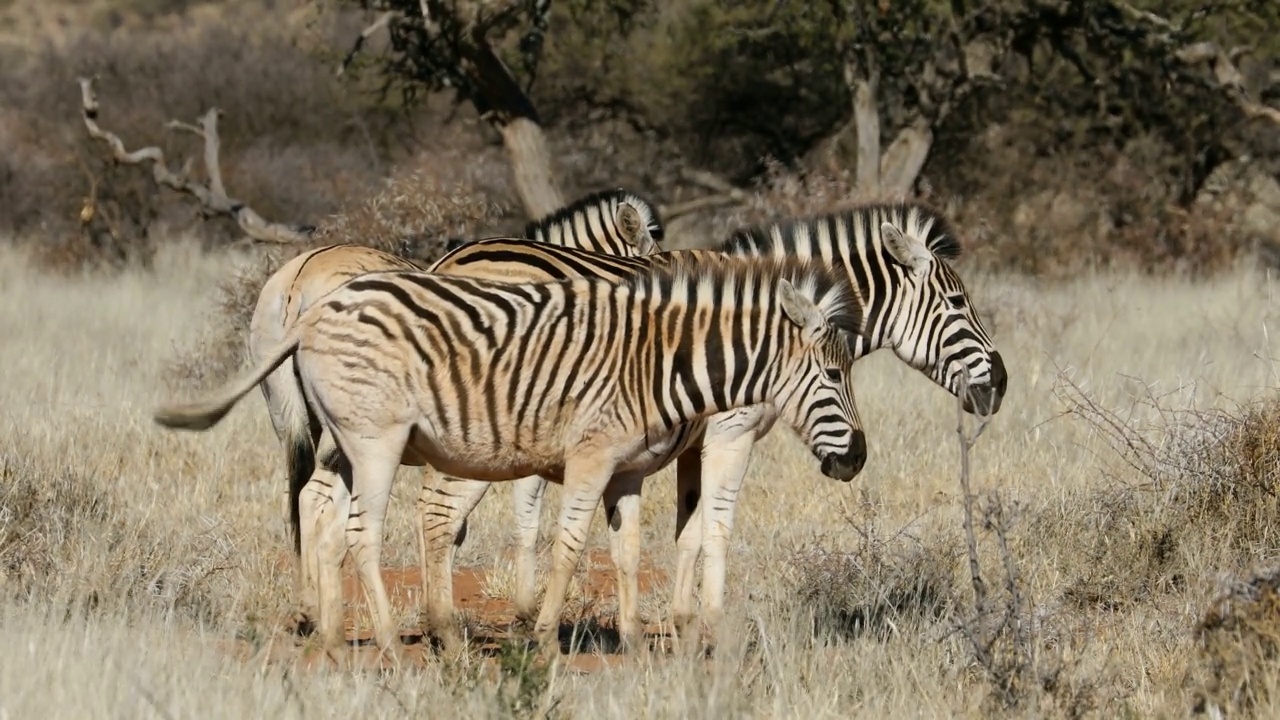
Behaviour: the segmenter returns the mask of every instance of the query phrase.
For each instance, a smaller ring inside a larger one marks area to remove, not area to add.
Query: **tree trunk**
[[[929,122],[923,118],[917,118],[912,124],[903,129],[885,152],[881,162],[881,188],[884,194],[895,199],[901,199],[909,196],[930,152],[933,140],[933,135]]]
[[[512,164],[516,189],[526,213],[531,220],[536,220],[553,212],[566,204],[555,178],[545,136],[535,108],[507,67],[482,38],[477,38],[466,59],[465,69],[474,83],[473,103],[482,116],[500,132]]]
[[[512,164],[516,188],[521,200],[530,219],[536,220],[552,213],[566,204],[556,183],[551,167],[550,155],[541,125],[527,118],[515,118],[499,128]]]
[[[857,71],[851,66],[845,66],[846,80],[851,81],[854,89],[854,99],[853,104],[857,143],[856,185],[858,193],[863,196],[874,196],[879,193],[881,182],[880,153],[880,120],[876,102],[878,81],[874,73],[869,77],[853,80],[853,74]]]

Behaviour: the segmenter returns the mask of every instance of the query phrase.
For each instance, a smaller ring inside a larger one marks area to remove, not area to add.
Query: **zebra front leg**
[[[540,646],[538,654],[546,660],[559,655],[558,631],[561,613],[566,602],[569,585],[580,561],[594,513],[611,478],[616,463],[611,455],[604,453],[594,453],[586,456],[580,454],[569,457],[566,463],[558,534],[552,554],[551,572],[534,629],[535,638]]]
[[[512,501],[514,517],[514,545],[516,580],[514,603],[517,621],[524,625],[532,622],[537,612],[536,581],[537,561],[537,549],[542,503],[548,483],[544,478],[534,475],[513,481]]]
[[[769,430],[770,419],[764,411],[754,412],[751,425],[710,423],[702,448],[702,484],[701,497],[703,566],[701,589],[701,612],[703,623],[710,631],[709,645],[713,645],[723,616],[727,551],[734,520],[736,502],[744,480],[755,439]]]
[[[457,548],[465,534],[466,519],[490,487],[491,483],[449,477],[428,466],[424,470],[423,484],[418,504],[418,520],[420,531],[420,562],[424,587],[425,612],[424,629],[435,633],[449,653],[462,649],[462,638],[457,625],[453,593],[453,564]]]
[[[676,527],[677,559],[671,611],[677,643],[683,645],[696,634],[695,583],[696,565],[702,542],[702,519],[700,497],[702,473],[702,460],[700,444],[695,444],[683,452],[677,459],[676,475],[677,479],[677,514]]]
[[[641,646],[643,638],[639,620],[639,586],[638,577],[640,558],[640,511],[641,493],[644,475],[636,473],[625,473],[613,477],[604,491],[605,512],[608,522],[612,560],[615,566],[618,603],[618,629],[622,652],[628,652]]]

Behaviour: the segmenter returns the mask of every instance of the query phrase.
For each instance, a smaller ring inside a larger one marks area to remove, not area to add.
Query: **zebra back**
[[[536,282],[497,282],[466,275],[414,272],[375,273],[355,279],[314,307],[300,323],[312,327],[303,348],[340,360],[351,353],[399,394],[403,378],[420,376],[399,366],[416,358],[441,371],[423,385],[410,389],[434,415],[432,426],[473,448],[512,443],[511,432],[534,433],[543,440],[522,437],[526,446],[549,440],[570,417],[560,415],[567,407],[578,413],[619,401],[632,430],[671,429],[694,418],[727,409],[782,398],[793,406],[789,415],[798,429],[823,422],[860,427],[847,381],[825,375],[824,368],[853,363],[840,332],[860,326],[858,299],[842,276],[823,265],[793,258],[686,257],[653,264],[614,283],[598,277]],[[333,382],[383,386],[348,370],[325,375]],[[806,300],[807,316],[786,309],[788,292]],[[839,442],[850,442],[846,433],[836,433]]]

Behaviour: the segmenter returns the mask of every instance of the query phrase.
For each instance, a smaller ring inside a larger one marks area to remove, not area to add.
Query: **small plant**
[[[552,688],[554,677],[554,668],[537,661],[537,652],[524,642],[505,640],[498,647],[497,660],[499,673],[498,698],[511,717],[546,718],[552,717],[559,705],[559,700],[553,697]]]

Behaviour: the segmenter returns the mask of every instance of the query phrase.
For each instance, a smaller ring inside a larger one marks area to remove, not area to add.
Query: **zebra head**
[[[526,226],[522,237],[555,245],[620,256],[644,256],[659,252],[664,230],[657,208],[649,201],[632,192],[620,188],[585,195],[551,214]]]
[[[999,411],[1007,386],[1007,375],[1004,363],[982,323],[958,275],[945,259],[959,251],[954,239],[934,233],[941,241],[926,244],[917,235],[915,226],[904,231],[893,223],[884,221],[880,227],[883,244],[892,260],[902,269],[902,285],[893,308],[886,313],[888,340],[900,359],[926,374],[936,383],[962,399],[965,412],[987,415]],[[921,215],[911,215],[906,224],[913,225],[911,219],[920,219]],[[919,228],[924,235],[929,228]]]
[[[781,414],[807,441],[813,453],[819,459],[823,475],[844,481],[852,480],[863,469],[867,454],[866,440],[850,383],[852,362],[850,330],[861,325],[861,312],[854,293],[847,286],[835,285],[816,303],[783,277],[778,284],[779,300],[785,319],[799,328],[799,350],[787,372],[790,376],[776,402]]]

